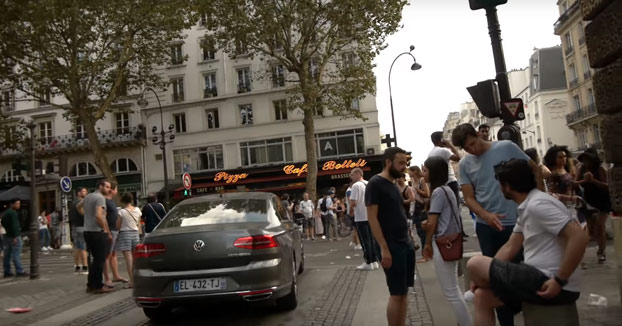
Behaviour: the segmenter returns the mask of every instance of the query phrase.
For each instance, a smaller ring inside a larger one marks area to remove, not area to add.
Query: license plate
[[[174,282],[174,292],[177,293],[194,292],[205,291],[222,290],[226,289],[226,280],[223,278],[208,278],[206,279],[196,279],[182,280],[178,280]]]

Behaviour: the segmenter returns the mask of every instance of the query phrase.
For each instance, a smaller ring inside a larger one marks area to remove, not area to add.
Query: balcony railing
[[[566,116],[567,124],[569,126],[578,122],[592,117],[597,115],[598,113],[597,112],[594,104],[590,104],[585,107],[581,109],[575,111],[571,113]]]
[[[250,82],[239,83],[238,86],[238,94],[247,93],[251,91],[251,82],[249,81]]]
[[[57,155],[64,152],[73,152],[85,150],[89,150],[90,142],[88,138],[83,138],[80,133],[73,133],[73,134],[45,137],[44,141],[38,138],[36,150],[40,155],[51,154]],[[98,139],[102,147],[107,148],[114,147],[143,145],[146,138],[146,131],[143,125],[139,126],[124,128],[122,133],[117,128],[108,130],[97,131]],[[0,144],[0,153],[2,158],[21,153],[25,151],[22,147],[15,150],[10,150],[3,148]]]
[[[565,56],[568,56],[574,52],[574,50],[573,46],[566,46],[564,52]]]
[[[216,87],[209,87],[204,89],[204,98],[209,98],[216,97],[218,96],[217,89]]]
[[[560,35],[560,29],[579,8],[580,6],[580,1],[575,1],[574,4],[569,7],[565,12],[561,14],[557,21],[554,24],[554,32],[556,35]]]
[[[569,83],[569,88],[574,88],[578,86],[578,78],[576,78],[572,80]]]

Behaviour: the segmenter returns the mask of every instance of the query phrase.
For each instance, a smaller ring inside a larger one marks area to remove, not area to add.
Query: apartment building
[[[602,118],[596,111],[592,80],[593,71],[590,67],[588,53],[585,43],[585,24],[582,19],[579,0],[559,0],[557,4],[559,8],[560,17],[554,24],[554,33],[560,36],[563,50],[563,55],[568,91],[572,109],[566,116],[566,125],[574,131],[579,152],[589,147],[601,148],[601,142],[600,127]]]

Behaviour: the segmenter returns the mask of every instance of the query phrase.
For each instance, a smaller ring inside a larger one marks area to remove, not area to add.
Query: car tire
[[[151,321],[156,322],[166,322],[171,320],[171,309],[163,308],[143,308],[144,313]]]
[[[290,293],[285,296],[281,298],[277,299],[276,303],[279,310],[294,310],[297,306],[297,298],[298,294],[297,283],[297,271],[295,261],[295,259],[292,259],[293,263],[292,270],[293,268],[292,279],[292,283]]]

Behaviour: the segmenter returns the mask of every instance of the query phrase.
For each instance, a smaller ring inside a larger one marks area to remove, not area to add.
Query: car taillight
[[[143,258],[152,257],[163,253],[166,252],[166,248],[165,248],[164,244],[138,244],[135,248],[134,253],[133,251],[133,256],[135,259],[139,258]]]
[[[248,237],[243,237],[236,239],[233,245],[238,248],[247,249],[264,249],[269,248],[278,247],[278,243],[273,235],[260,235],[256,236]]]

